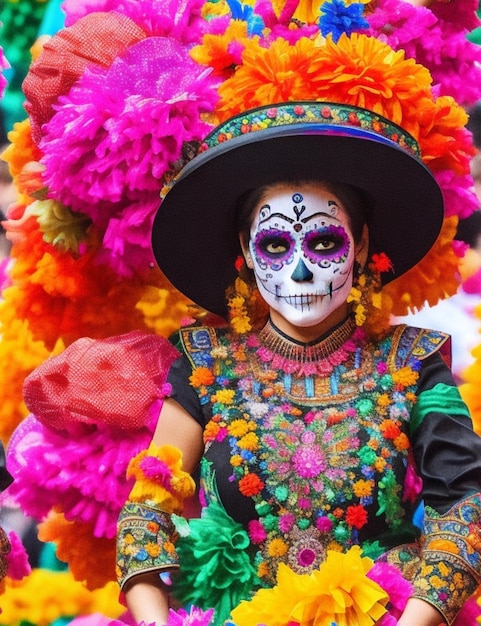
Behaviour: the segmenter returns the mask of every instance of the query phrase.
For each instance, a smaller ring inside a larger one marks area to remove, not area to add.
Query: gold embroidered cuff
[[[178,559],[174,544],[176,533],[170,515],[147,505],[128,501],[121,510],[117,526],[117,565],[116,569],[118,581],[121,589],[134,576],[142,573],[178,569]]]
[[[456,504],[445,515],[440,515],[431,508],[426,507],[424,523],[424,531],[422,551],[422,561],[414,583],[415,591],[413,595],[430,603],[440,611],[448,625],[452,624],[464,603],[474,592],[481,581],[481,494],[476,494]]]

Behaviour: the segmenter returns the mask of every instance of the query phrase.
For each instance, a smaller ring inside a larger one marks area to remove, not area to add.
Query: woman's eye
[[[265,243],[265,249],[268,253],[273,254],[280,254],[285,253],[288,249],[288,245],[286,241],[281,239],[276,239],[278,240],[269,241]]]
[[[343,241],[338,238],[330,236],[329,237],[321,236],[310,239],[308,246],[309,250],[317,253],[330,252],[334,251],[342,246]]]
[[[270,258],[275,258],[286,255],[290,251],[291,247],[291,243],[288,238],[275,236],[276,237],[266,237],[262,239],[258,242],[258,247],[261,252],[265,255]]]
[[[314,240],[310,242],[309,247],[312,251],[318,252],[329,251],[333,250],[338,243],[331,238],[320,238]]]
[[[310,231],[305,237],[303,247],[307,256],[312,255],[313,263],[318,258],[332,259],[339,256],[343,256],[347,254],[349,250],[349,238],[345,230],[340,226],[331,225],[327,227],[317,230]]]

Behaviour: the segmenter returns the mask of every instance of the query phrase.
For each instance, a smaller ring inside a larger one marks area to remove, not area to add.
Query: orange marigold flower
[[[151,542],[149,542],[145,547],[146,551],[149,555],[150,556],[154,558],[158,556],[159,556],[161,550],[159,545],[155,543]]]
[[[220,429],[220,425],[219,424],[212,421],[209,421],[206,426],[204,432],[204,440],[206,441],[210,441],[215,439]]]
[[[176,550],[175,547],[174,543],[170,541],[166,541],[163,545],[164,550],[170,554],[174,554]]]
[[[198,367],[193,370],[192,374],[189,378],[191,385],[195,387],[200,387],[204,385],[210,385],[214,382],[215,378],[213,374],[209,368],[203,367]]]
[[[390,457],[391,453],[389,449],[384,447],[383,447],[381,451],[381,455],[386,459]]]
[[[391,307],[390,311],[393,315],[400,316],[406,315],[412,309],[421,308],[426,303],[433,307],[439,300],[455,293],[459,286],[459,259],[454,252],[452,243],[455,236],[458,220],[457,216],[445,218],[441,232],[434,246],[418,264],[397,280],[390,283],[383,288],[383,294]]]
[[[372,481],[368,480],[360,479],[354,483],[353,488],[354,494],[358,497],[363,497],[371,495],[372,491]]]
[[[250,473],[240,479],[239,484],[239,489],[242,494],[247,497],[251,497],[258,494],[264,487],[264,483],[256,474]]]
[[[339,519],[343,517],[344,513],[343,509],[339,508],[335,508],[337,509],[334,509],[333,514],[335,517]]]
[[[287,553],[287,545],[283,539],[279,538],[275,538],[269,543],[268,548],[268,552],[269,556],[274,557],[280,557]]]
[[[215,72],[222,73],[234,65],[234,59],[230,53],[230,49],[232,42],[241,42],[248,39],[247,28],[247,23],[242,20],[232,20],[223,34],[218,35],[206,34],[203,38],[202,45],[195,46],[191,51],[191,55],[194,60],[203,65],[208,65],[214,68]]]
[[[151,533],[157,533],[159,529],[159,524],[151,521],[152,522],[147,522],[146,527]]]
[[[380,407],[388,407],[391,402],[390,398],[388,394],[381,394],[378,399],[377,402]]]
[[[416,383],[420,375],[411,368],[407,366],[394,372],[392,376],[394,382],[396,386],[405,387],[410,386]]]
[[[401,432],[399,427],[394,421],[390,419],[386,419],[381,423],[380,428],[381,432],[386,439],[394,439],[399,436]]]
[[[410,445],[409,439],[405,433],[401,433],[399,436],[394,439],[394,444],[397,450],[404,450],[409,449]]]
[[[382,472],[386,466],[387,463],[385,459],[380,457],[378,458],[377,458],[374,464],[375,471]]]
[[[268,566],[265,562],[261,562],[258,567],[257,573],[260,579],[261,578],[265,577],[269,575],[269,571],[270,571]]]

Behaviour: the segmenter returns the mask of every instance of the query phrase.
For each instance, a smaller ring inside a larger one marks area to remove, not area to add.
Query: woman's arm
[[[405,610],[397,623],[398,626],[441,626],[444,622],[442,615],[430,604],[420,599],[412,598],[408,600]]]
[[[202,427],[192,418],[190,414],[175,401],[170,399],[166,399],[163,406],[152,442],[159,446],[170,445],[177,447],[183,453],[183,470],[191,474],[198,464],[203,452],[203,444]],[[168,589],[161,581],[157,572],[149,572],[132,577],[124,590],[127,605],[134,618],[137,622],[144,621],[148,624],[154,622],[158,626],[166,625],[168,614]]]

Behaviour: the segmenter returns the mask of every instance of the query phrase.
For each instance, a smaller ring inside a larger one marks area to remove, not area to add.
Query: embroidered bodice
[[[412,460],[410,441],[410,412],[415,401],[420,359],[434,351],[443,339],[441,335],[400,326],[375,346],[362,333],[349,319],[326,338],[309,345],[298,344],[283,336],[270,324],[257,334],[242,338],[204,328],[182,330],[182,343],[194,366],[191,381],[203,405],[210,405],[211,419],[204,425],[205,457],[201,468],[204,504],[220,499],[232,518],[243,521],[255,550],[259,575],[265,584],[272,584],[279,562],[286,562],[297,572],[310,572],[324,560],[327,549],[344,550],[354,544],[362,544],[366,553],[376,556],[399,541],[400,535],[412,540],[418,533],[411,521],[420,487]]]

